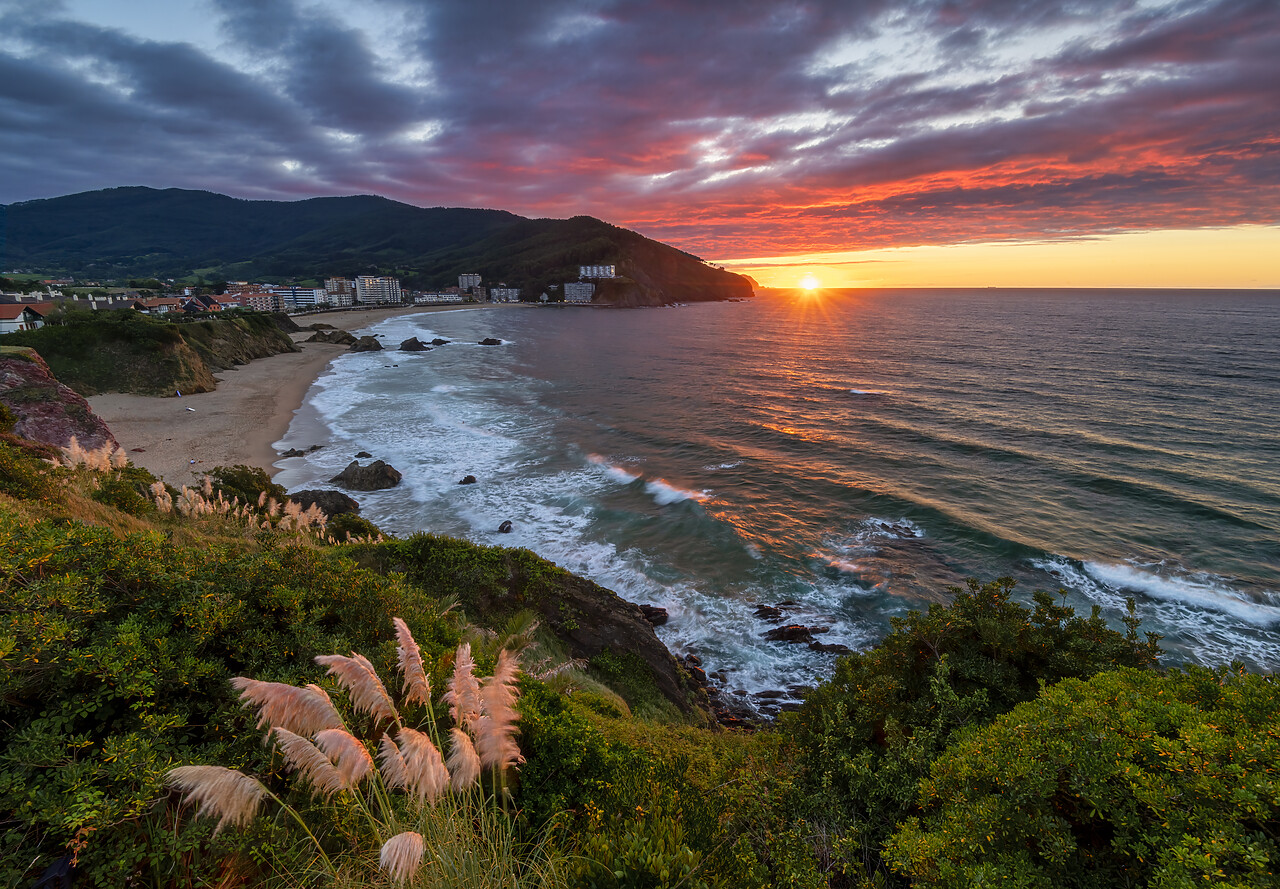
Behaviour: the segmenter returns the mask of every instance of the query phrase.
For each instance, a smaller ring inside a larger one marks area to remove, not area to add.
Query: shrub
[[[893,622],[893,632],[875,649],[839,660],[833,678],[815,690],[788,724],[800,746],[807,798],[812,801],[816,825],[846,833],[845,846],[855,858],[835,865],[852,873],[883,873],[878,851],[899,822],[913,810],[918,782],[957,732],[968,726],[983,724],[1038,694],[1041,685],[1126,666],[1144,668],[1154,666],[1160,651],[1154,634],[1140,642],[1131,602],[1126,634],[1109,629],[1097,609],[1085,620],[1044,592],[1035,592],[1033,610],[1010,600],[1015,581],[1004,578],[984,584],[969,580],[967,590],[952,588],[955,598],[951,606],[932,605],[926,613],[914,612]]]
[[[1130,669],[1099,675],[1088,681],[1067,680],[985,727],[968,732],[937,759],[920,789],[921,816],[909,819],[890,840],[885,852],[894,869],[919,886],[1043,886],[1256,887],[1276,885],[1276,863],[1280,856],[1280,687],[1272,677],[1221,669],[1190,668],[1164,676]]]
[[[241,503],[256,504],[263,492],[270,498],[282,504],[289,498],[284,487],[271,481],[270,477],[264,469],[241,464],[231,466],[217,466],[208,473],[212,481],[214,490],[222,493],[227,501],[237,497]]]

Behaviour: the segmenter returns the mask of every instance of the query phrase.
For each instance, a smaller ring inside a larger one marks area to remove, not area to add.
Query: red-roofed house
[[[0,304],[0,334],[24,330],[33,330],[43,326],[43,317],[40,313],[33,310],[30,304]]]

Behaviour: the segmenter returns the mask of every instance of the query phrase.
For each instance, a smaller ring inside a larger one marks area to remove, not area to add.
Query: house
[[[43,326],[43,316],[26,304],[0,304],[0,334],[9,333],[24,330],[33,330]]]
[[[183,310],[183,299],[175,297],[156,297],[140,301],[137,305],[140,311],[150,315],[160,315]]]

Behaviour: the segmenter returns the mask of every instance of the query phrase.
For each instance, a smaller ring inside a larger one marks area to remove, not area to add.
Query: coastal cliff
[[[93,412],[83,397],[56,380],[45,362],[35,350],[28,348],[0,346],[0,412],[7,412],[7,432],[26,440],[62,447],[69,446],[73,436],[85,450],[95,450],[105,445],[117,446],[117,442],[107,425]]]
[[[178,391],[193,393],[212,391],[218,385],[213,373],[262,357],[298,349],[267,314],[179,323],[145,317],[129,310],[93,313],[72,311],[37,330],[14,332],[0,338],[2,344],[28,347],[38,353],[56,377],[80,395],[119,392],[147,395],[171,395]]]

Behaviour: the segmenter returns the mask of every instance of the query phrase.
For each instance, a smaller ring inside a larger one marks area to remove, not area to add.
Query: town
[[[135,281],[133,287],[105,288],[99,282],[60,278],[26,282],[25,291],[17,280],[0,279],[0,334],[42,327],[49,313],[64,308],[99,310],[131,309],[147,315],[198,314],[235,310],[299,314],[365,306],[415,305],[426,306],[474,303],[518,303],[592,305],[598,281],[617,279],[616,265],[581,265],[578,280],[546,287],[534,298],[530,292],[501,283],[485,286],[481,274],[465,273],[458,276],[458,284],[439,291],[405,291],[396,277],[368,276],[325,278],[323,287],[311,287],[300,284],[270,284],[239,281],[209,286],[176,286],[173,281]]]

